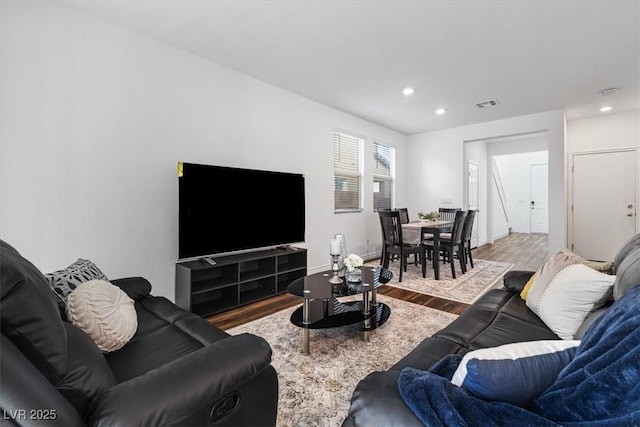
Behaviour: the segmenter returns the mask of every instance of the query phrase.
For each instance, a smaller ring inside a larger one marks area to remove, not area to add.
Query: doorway
[[[493,183],[496,188],[495,193],[501,196],[496,199],[503,204],[495,209],[504,211],[505,225],[513,233],[548,233],[548,219],[549,215],[548,202],[548,165],[547,161],[548,155],[546,151],[493,156],[496,180],[495,178]]]
[[[478,164],[468,160],[468,189],[467,193],[468,197],[468,209],[478,211]],[[471,244],[471,248],[476,248],[478,245],[478,233],[479,233],[477,225],[479,212],[477,212],[474,218],[474,223],[472,229]]]

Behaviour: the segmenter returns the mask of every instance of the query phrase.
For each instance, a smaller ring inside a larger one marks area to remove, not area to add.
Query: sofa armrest
[[[535,272],[531,271],[513,270],[506,273],[503,279],[503,284],[505,289],[509,290],[514,293],[520,293],[523,289],[527,282]]]
[[[217,404],[224,402],[222,412],[230,409],[231,413],[239,411],[233,405],[251,405],[253,400],[266,404],[261,394],[273,393],[273,421],[267,414],[264,424],[275,424],[275,413],[277,402],[277,376],[270,365],[272,349],[263,338],[248,333],[226,338],[140,376],[119,384],[105,391],[95,398],[88,412],[88,425],[105,426],[148,425],[217,425],[209,420],[209,415]],[[255,396],[243,396],[231,401],[226,399],[245,384],[260,376],[266,370],[273,370],[273,379],[269,378],[266,385],[256,385]],[[260,419],[261,413],[252,413],[255,425]],[[222,422],[229,422],[225,417]],[[266,398],[267,405],[271,402]]]
[[[112,280],[110,281],[113,285],[117,286],[125,292],[129,297],[135,301],[138,301],[151,293],[151,285],[148,280],[142,277],[130,277],[128,278],[124,278]]]
[[[342,427],[388,427],[392,426],[413,427],[424,427],[424,425],[404,402],[398,390],[398,380],[400,372],[394,371],[372,372],[359,382],[353,393],[347,418],[343,422]]]

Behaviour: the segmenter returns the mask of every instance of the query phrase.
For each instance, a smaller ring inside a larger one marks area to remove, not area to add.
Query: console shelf
[[[180,262],[176,264],[176,287],[175,300],[177,305],[196,314],[205,317],[279,294],[287,292],[287,286],[296,279],[307,275],[307,250],[301,248],[285,247],[213,258],[216,265],[211,265],[203,260]]]

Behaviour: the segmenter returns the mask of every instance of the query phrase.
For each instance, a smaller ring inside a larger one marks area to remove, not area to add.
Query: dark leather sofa
[[[132,339],[123,347],[115,352],[103,354],[87,335],[70,323],[63,320],[46,279],[41,272],[9,245],[0,240],[0,313],[2,330],[0,348],[0,407],[3,425],[33,426],[38,425],[83,426],[87,425],[110,426],[240,426],[275,425],[278,393],[277,375],[271,364],[271,349],[265,339],[249,334],[231,336],[199,317],[181,309],[164,298],[150,295],[151,285],[143,278],[130,278],[111,281],[134,300],[138,319],[138,328]]]
[[[398,390],[398,379],[403,368],[408,367],[424,370],[428,370],[437,362],[449,354],[463,355],[473,350],[518,342],[559,339],[526,305],[520,297],[520,293],[533,272],[529,271],[511,271],[505,275],[503,288],[491,290],[468,308],[454,321],[432,336],[427,338],[406,356],[387,371],[373,372],[359,382],[352,395],[351,404],[347,418],[343,421],[343,427],[364,427],[389,426],[416,427],[424,425],[405,404]],[[640,234],[631,238],[619,252],[614,261],[614,274],[616,266],[624,270],[624,283],[617,280],[613,291],[616,298],[627,289],[640,283]],[[606,306],[588,316],[578,331],[576,339],[601,315],[607,310]]]

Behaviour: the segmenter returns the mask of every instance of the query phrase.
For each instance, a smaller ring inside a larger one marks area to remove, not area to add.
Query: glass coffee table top
[[[361,294],[366,290],[369,291],[383,286],[387,282],[382,283],[379,276],[381,267],[364,267],[363,281],[358,283],[348,283],[343,279],[342,285],[333,285],[327,281],[332,277],[332,272],[323,272],[314,274],[297,279],[288,286],[287,291],[291,294],[300,298],[321,299],[326,299]]]
[[[343,284],[332,284],[328,282],[332,276],[332,272],[321,272],[297,279],[288,286],[288,293],[303,299],[303,305],[293,312],[290,319],[293,324],[303,329],[302,352],[309,355],[309,330],[344,326],[361,322],[364,333],[364,339],[368,340],[369,332],[385,323],[390,315],[390,309],[388,305],[377,302],[376,291],[391,279],[390,273],[380,267],[365,267],[362,282],[348,283],[343,280]],[[357,300],[341,301],[337,298],[362,294],[362,299]]]

